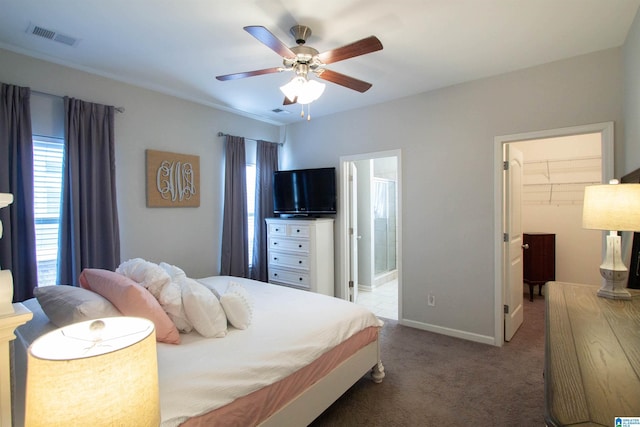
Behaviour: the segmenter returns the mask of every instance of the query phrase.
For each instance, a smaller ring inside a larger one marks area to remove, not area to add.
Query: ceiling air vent
[[[63,34],[54,30],[48,29],[32,24],[28,28],[26,32],[29,34],[44,38],[60,43],[64,44],[68,46],[75,46],[79,41],[79,39]]]
[[[272,110],[271,111],[277,114],[290,114],[290,112],[286,110],[284,110],[280,108],[276,108]]]

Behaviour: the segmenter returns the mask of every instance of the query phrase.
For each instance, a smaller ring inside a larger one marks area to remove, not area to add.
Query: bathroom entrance
[[[398,319],[398,225],[399,186],[398,181],[398,158],[394,156],[365,158],[351,162],[356,170],[356,200],[352,201],[357,205],[357,289],[355,303],[368,307],[380,317]]]

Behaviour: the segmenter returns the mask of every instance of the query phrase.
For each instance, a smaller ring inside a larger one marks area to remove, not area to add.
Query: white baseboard
[[[492,345],[498,345],[496,342],[494,337],[472,333],[470,332],[452,329],[430,324],[404,319],[400,319],[399,322],[401,325],[415,328],[448,336],[450,336],[475,342]]]

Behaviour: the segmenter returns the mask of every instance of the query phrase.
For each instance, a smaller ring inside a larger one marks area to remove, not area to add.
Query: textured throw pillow
[[[134,258],[120,264],[115,272],[130,278],[151,292],[156,299],[160,300],[160,296],[163,289],[170,281],[170,277],[164,269],[152,262],[139,258]]]
[[[111,302],[99,294],[83,288],[66,285],[59,285],[53,286],[38,287],[34,289],[34,294],[43,310],[50,320],[58,327],[62,327],[73,323],[107,317],[123,316]]]
[[[251,296],[245,288],[234,282],[230,282],[225,292],[220,298],[220,302],[224,310],[228,320],[231,325],[238,329],[247,329],[251,323],[253,311],[253,304]]]
[[[186,275],[184,271],[178,267],[162,261],[158,266],[165,271],[170,278],[169,284],[165,286],[161,294],[159,301],[161,305],[170,318],[181,332],[189,333],[193,330],[193,326],[186,315],[182,299],[181,282],[186,279]]]
[[[186,333],[190,332],[193,328],[186,318],[182,304],[181,292],[180,287],[172,277],[169,271],[161,265],[139,258],[134,258],[120,264],[115,272],[128,277],[149,291],[156,299],[165,312],[176,326],[178,330]]]
[[[165,262],[161,262],[159,265],[170,277],[172,281],[177,282],[182,279],[186,278],[186,273],[180,268],[174,265],[169,264]]]
[[[220,338],[226,336],[227,330],[227,319],[224,311],[220,303],[214,294],[201,284],[191,278],[186,278],[181,281],[182,291],[182,298],[185,312],[189,320],[197,332],[205,337],[212,338],[210,337]]]
[[[111,271],[99,269],[84,269],[79,278],[80,284],[83,288],[89,289],[101,295],[110,301],[123,315],[142,317],[152,321],[155,325],[157,341],[174,344],[179,344],[180,340],[179,332],[152,294],[140,285],[127,277]]]

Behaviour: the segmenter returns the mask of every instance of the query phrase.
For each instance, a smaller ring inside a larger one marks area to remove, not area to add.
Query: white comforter
[[[181,335],[182,341],[180,345],[158,343],[159,385],[163,427],[176,426],[191,417],[206,413],[285,377],[313,361],[325,352],[360,331],[370,326],[381,326],[382,322],[366,309],[346,301],[317,294],[235,277],[216,276],[198,280],[224,293],[229,281],[239,283],[247,289],[253,298],[254,306],[252,324],[245,330],[230,328],[225,338],[204,338],[195,332]]]

